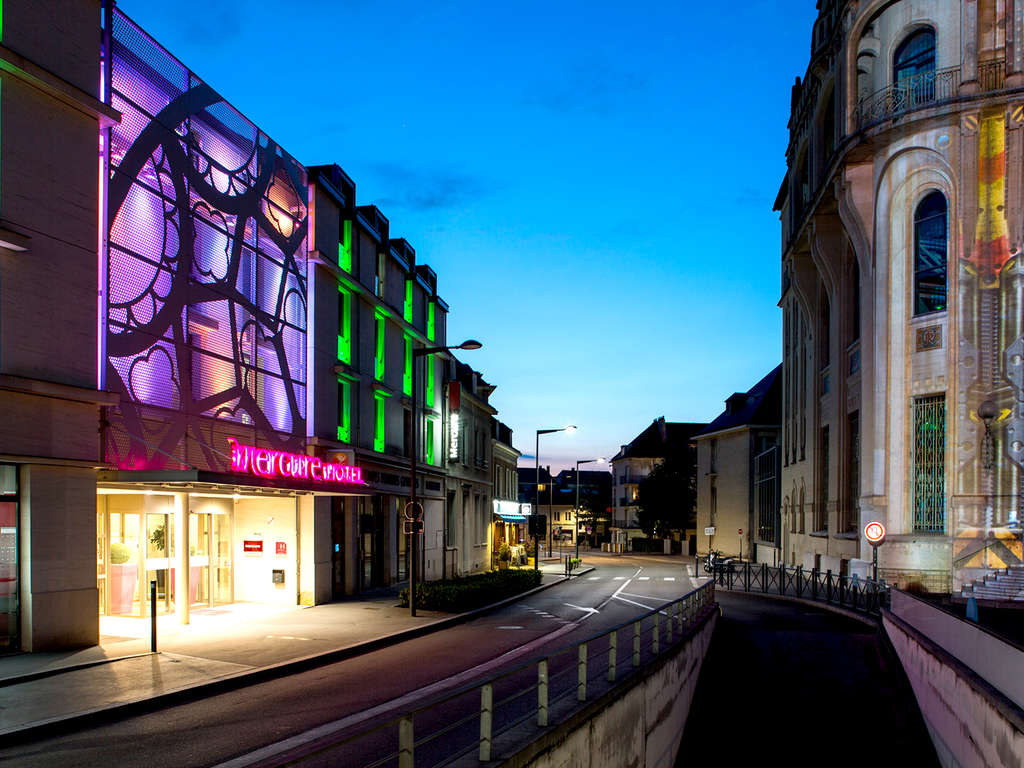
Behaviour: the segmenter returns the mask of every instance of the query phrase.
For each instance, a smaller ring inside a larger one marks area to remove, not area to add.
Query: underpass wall
[[[975,766],[1024,768],[1024,711],[988,682],[907,622],[889,611],[883,611],[883,625],[908,677],[942,766]]]
[[[513,756],[499,763],[504,768],[669,768],[674,765],[702,663],[706,655],[719,614],[718,606],[713,604],[684,639],[640,674],[629,678]]]

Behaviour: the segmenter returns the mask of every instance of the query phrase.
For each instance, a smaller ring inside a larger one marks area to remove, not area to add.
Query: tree
[[[647,536],[667,536],[672,529],[681,531],[694,524],[696,500],[696,481],[693,471],[693,460],[686,453],[669,456],[639,483],[637,501],[638,508],[636,517],[639,526]]]

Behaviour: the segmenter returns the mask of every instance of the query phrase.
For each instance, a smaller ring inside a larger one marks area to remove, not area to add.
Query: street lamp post
[[[455,349],[468,350],[480,349],[483,345],[478,341],[470,339],[456,346],[438,346],[414,348],[411,374],[412,444],[410,452],[410,501],[405,514],[408,529],[410,558],[409,592],[410,616],[416,616],[416,604],[415,597],[417,573],[418,535],[422,533],[422,512],[417,510],[417,473],[419,421],[418,416],[418,399],[416,369],[416,358],[431,354]]]
[[[539,502],[539,437],[543,434],[550,434],[564,431],[571,433],[576,431],[577,427],[573,424],[568,426],[554,429],[540,429],[536,430],[535,460],[536,466],[535,501],[533,513],[536,515],[540,507]],[[535,537],[535,570],[539,569],[539,537]],[[548,528],[550,529],[551,521],[548,519]]]
[[[604,462],[604,457],[599,457],[594,459],[578,460],[576,462],[575,478],[576,482],[575,497],[575,506],[576,530],[575,534],[576,540],[576,558],[579,559],[579,540],[580,536],[579,525],[579,468],[581,464],[599,462]]]

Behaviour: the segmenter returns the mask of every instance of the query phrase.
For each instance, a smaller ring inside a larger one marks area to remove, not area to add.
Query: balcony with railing
[[[925,107],[942,103],[963,96],[1000,90],[1005,87],[1005,63],[1001,59],[978,63],[977,90],[965,90],[961,66],[954,67],[917,74],[890,85],[861,100],[857,108],[857,127],[862,129],[882,121]]]

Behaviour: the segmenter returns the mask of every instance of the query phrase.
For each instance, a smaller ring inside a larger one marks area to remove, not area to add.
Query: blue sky
[[[516,447],[533,458],[534,430],[577,423],[579,432],[542,437],[541,462],[559,468],[593,456],[610,456],[661,414],[671,421],[711,421],[733,391],[746,390],[781,360],[779,293],[780,227],[772,205],[784,173],[790,87],[807,65],[814,0],[744,0],[731,15],[711,3],[535,3],[273,2],[120,0],[119,7],[304,164],[338,163],[356,182],[358,204],[376,203],[390,220],[392,237],[405,237],[437,272],[440,295],[450,304],[449,343],[478,337],[485,348],[460,355],[497,388],[491,401],[514,432]]]

